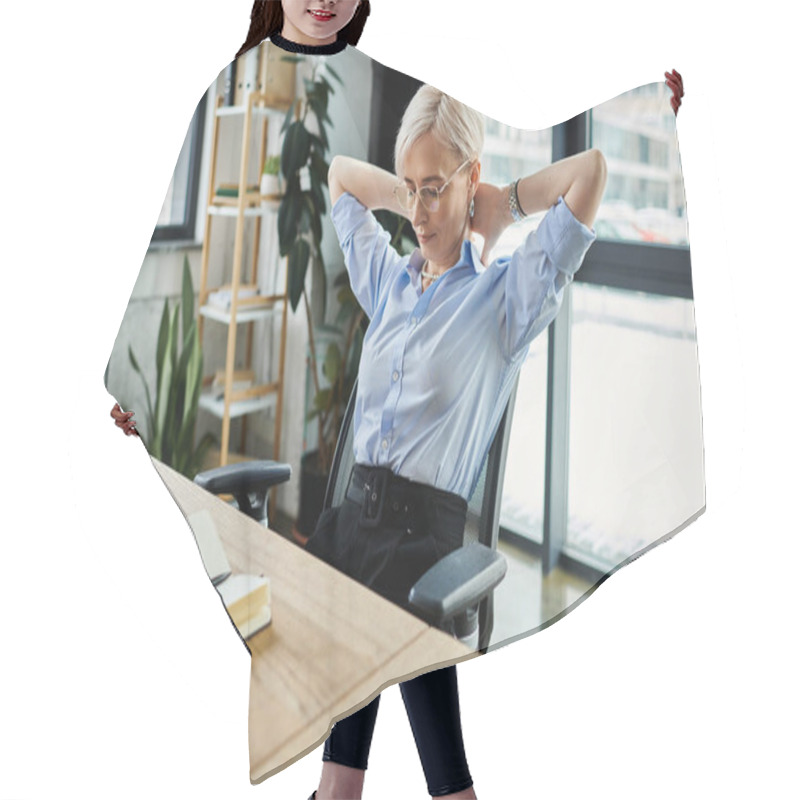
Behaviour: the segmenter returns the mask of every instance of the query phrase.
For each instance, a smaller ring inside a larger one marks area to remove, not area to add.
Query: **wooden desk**
[[[196,485],[154,458],[154,465],[185,516],[204,508],[212,515],[233,571],[262,574],[270,578],[272,597],[272,623],[247,641],[252,654],[249,714],[250,781],[257,784],[307,754],[327,738],[333,722],[371,701],[384,687],[436,668],[466,660],[479,654],[373,592]]]

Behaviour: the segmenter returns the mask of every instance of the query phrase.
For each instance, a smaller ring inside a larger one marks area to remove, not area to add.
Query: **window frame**
[[[205,93],[198,104],[191,121],[188,135],[189,151],[189,166],[186,183],[184,218],[181,224],[156,225],[149,245],[186,241],[194,242],[196,238],[196,230],[198,215],[200,180],[203,154],[204,134],[207,104],[207,93]]]
[[[571,366],[571,286],[567,286],[563,310],[548,328],[547,415],[545,426],[545,490],[542,537],[542,546],[528,539],[529,548],[541,556],[543,576],[558,566],[582,574],[594,582],[602,580],[606,573],[563,551],[567,538],[569,476],[569,420],[571,405],[569,389],[569,374]],[[574,281],[657,295],[693,299],[689,245],[673,245],[599,240],[592,244]],[[591,148],[591,109],[553,127],[552,163]],[[501,527],[500,534],[518,543],[522,536]],[[648,266],[645,271],[640,268],[645,259]]]

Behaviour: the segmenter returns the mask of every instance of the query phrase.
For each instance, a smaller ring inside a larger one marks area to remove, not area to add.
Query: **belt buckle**
[[[361,510],[360,523],[366,527],[376,527],[381,523],[387,487],[387,474],[383,471],[374,470],[370,473],[364,486],[364,500]]]

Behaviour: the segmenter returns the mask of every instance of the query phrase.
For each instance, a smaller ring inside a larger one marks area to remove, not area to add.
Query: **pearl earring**
[[[474,197],[470,200],[469,213],[470,218],[474,218],[475,208]]]

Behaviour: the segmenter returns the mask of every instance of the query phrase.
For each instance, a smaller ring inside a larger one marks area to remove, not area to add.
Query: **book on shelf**
[[[245,640],[271,623],[271,590],[269,578],[262,575],[242,574],[233,574],[212,516],[205,508],[191,514],[187,518],[196,540],[205,569],[217,590],[232,621]]]
[[[215,195],[221,197],[238,197],[239,193],[239,184],[233,183],[220,183],[215,190]],[[245,190],[246,194],[255,193],[260,195],[260,183],[248,185]]]

